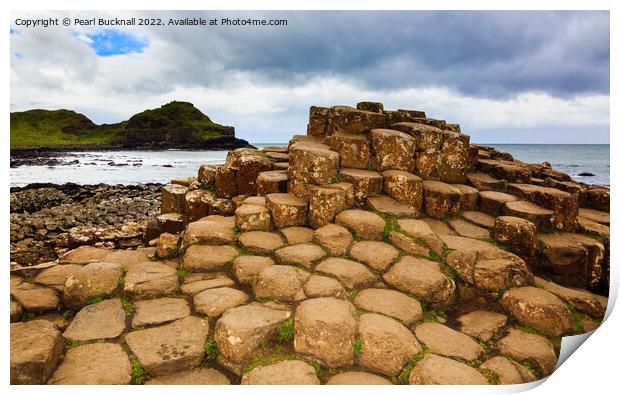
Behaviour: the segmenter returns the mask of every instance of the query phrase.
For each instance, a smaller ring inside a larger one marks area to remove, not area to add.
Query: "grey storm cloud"
[[[200,34],[186,29],[173,32],[152,32],[177,47],[183,60],[176,72],[207,84],[216,84],[222,80],[204,64],[207,59],[223,71],[248,71],[270,80],[294,82],[315,75],[343,75],[356,80],[364,87],[388,89],[437,85],[453,88],[464,94],[488,97],[503,97],[534,90],[561,97],[587,93],[609,94],[609,14],[605,12],[527,11],[505,12],[436,12],[414,11],[385,12],[345,11],[306,11],[302,12],[213,12],[204,14],[213,17],[247,17],[286,18],[289,26],[260,29],[250,28],[221,28]],[[179,16],[196,16],[196,13],[180,13]],[[197,69],[205,73],[197,75]]]

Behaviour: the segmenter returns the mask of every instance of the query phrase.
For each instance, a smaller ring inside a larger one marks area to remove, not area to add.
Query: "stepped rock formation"
[[[609,281],[609,189],[576,183],[547,164],[526,164],[492,148],[473,144],[457,124],[427,117],[423,111],[406,110],[388,111],[380,103],[362,102],[357,106],[311,107],[306,135],[294,135],[288,146],[231,150],[223,165],[202,165],[196,176],[173,181],[162,190],[161,215],[146,227],[144,245],[136,249],[114,250],[84,245],[51,262],[28,267],[13,266],[11,280],[11,383],[38,383],[281,384],[512,384],[538,380],[554,372],[561,336],[595,330],[606,312]]]

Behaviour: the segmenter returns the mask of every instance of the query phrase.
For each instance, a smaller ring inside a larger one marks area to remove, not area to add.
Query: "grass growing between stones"
[[[140,385],[150,378],[150,375],[146,371],[140,362],[134,357],[131,363],[132,369],[132,373],[131,384]]]
[[[94,297],[88,300],[87,300],[86,304],[89,305],[96,304],[105,300],[105,297],[100,295],[95,297]]]
[[[205,356],[204,358],[207,362],[211,362],[216,361],[219,354],[219,350],[213,336],[210,336],[205,343],[204,348],[205,352]]]
[[[391,378],[394,384],[400,384],[405,385],[409,384],[409,378],[412,370],[414,366],[424,358],[426,354],[430,353],[432,351],[428,348],[424,347],[420,352],[412,356],[407,362],[405,366],[398,377]]]
[[[491,238],[485,238],[480,240],[494,245],[504,251],[512,253],[511,249],[507,246]]]
[[[177,269],[177,274],[179,278],[184,279],[186,277],[191,274],[191,272],[187,270],[183,269],[179,269],[178,271]]]
[[[130,316],[134,314],[135,310],[134,306],[133,305],[130,301],[123,297],[122,296],[121,301],[122,305],[124,310],[126,314]]]
[[[363,352],[363,349],[361,341],[359,339],[355,339],[355,340],[353,343],[353,349],[354,357],[358,360],[361,356]]]
[[[294,318],[289,318],[280,325],[278,333],[278,341],[281,343],[289,343],[293,340],[294,336]]]
[[[577,310],[573,304],[569,303],[566,303],[567,307],[571,313],[575,322],[575,333],[580,334],[584,333],[585,331],[583,321],[586,315],[578,311]]]
[[[272,349],[276,353],[264,354],[260,354],[255,356],[251,363],[246,366],[242,369],[242,375],[247,373],[256,368],[260,366],[270,365],[287,360],[295,360],[299,359],[294,353],[285,350],[281,347],[269,347],[269,345],[264,345],[266,349]]]
[[[209,182],[204,182],[200,184],[200,189],[205,190],[212,192],[215,192],[215,182],[213,181],[207,181]]]
[[[490,384],[495,385],[499,385],[500,383],[499,377],[498,374],[490,370],[486,369],[478,369],[478,370],[487,380]]]
[[[26,322],[31,320],[35,318],[35,314],[31,312],[23,312],[21,318],[22,322]]]

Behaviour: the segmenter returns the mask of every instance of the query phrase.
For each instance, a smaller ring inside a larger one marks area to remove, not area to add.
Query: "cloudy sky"
[[[430,116],[457,123],[479,143],[609,143],[610,26],[608,12],[195,12],[47,12],[13,13],[11,28],[11,112],[37,108],[68,108],[83,113],[97,123],[115,123],[147,108],[154,108],[172,100],[190,101],[217,122],[236,126],[238,136],[253,142],[284,142],[293,134],[305,134],[309,105],[329,106],[367,100],[383,102],[387,108],[423,109]],[[160,17],[166,25],[169,19],[190,17],[287,19],[287,26],[243,27],[138,27],[103,27],[99,26],[31,28],[16,25],[16,18],[129,18]]]

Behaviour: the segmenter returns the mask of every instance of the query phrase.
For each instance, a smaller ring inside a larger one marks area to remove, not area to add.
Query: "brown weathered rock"
[[[340,190],[345,192],[345,203],[347,208],[353,206],[355,203],[355,192],[353,183],[343,182],[338,182],[322,185],[327,188],[336,189]]]
[[[311,275],[303,286],[303,290],[306,296],[310,298],[327,297],[331,296],[338,298],[343,298],[345,294],[345,289],[336,279],[329,277],[318,275]]]
[[[371,151],[370,163],[373,168],[379,171],[394,170],[402,170],[412,172],[415,166],[414,156],[416,140],[407,134],[395,130],[385,129],[374,129],[370,131]]]
[[[306,227],[289,227],[280,230],[285,239],[287,244],[290,245],[309,243],[312,243],[314,230]]]
[[[266,206],[270,211],[274,223],[277,228],[284,228],[292,226],[303,226],[306,222],[308,214],[308,204],[306,200],[297,197],[291,194],[278,193],[266,195]]]
[[[444,218],[457,216],[460,210],[460,191],[456,188],[443,182],[427,180],[423,182],[424,192],[424,209],[427,215],[437,218]]]
[[[82,246],[75,249],[71,250],[59,257],[59,265],[70,264],[85,265],[89,263],[98,262],[102,261],[109,253],[110,255],[110,250],[108,249],[92,247],[93,246]]]
[[[106,296],[112,293],[118,287],[118,281],[122,274],[122,269],[120,265],[110,263],[96,262],[87,265],[75,273],[68,276],[64,287],[63,298],[65,305],[73,309],[77,309],[87,304],[87,302],[93,298],[100,296]]]
[[[610,193],[609,189],[603,188],[598,188],[594,187],[596,188],[589,189],[586,194],[586,198],[589,206],[597,210],[610,211]]]
[[[505,292],[500,302],[501,306],[522,323],[554,336],[560,336],[572,333],[575,329],[575,323],[572,315],[564,303],[554,295],[542,289],[534,287],[523,287],[519,288],[513,288]]]
[[[284,246],[284,243],[281,237],[276,233],[260,231],[243,232],[239,238],[239,243],[249,252],[261,255],[267,255],[271,254],[276,250]]]
[[[423,186],[422,179],[419,177],[407,172],[399,170],[389,170],[382,173],[383,177],[383,189],[385,193],[397,201],[410,207],[415,210],[418,214],[421,213],[423,198]]]
[[[47,384],[74,385],[115,385],[113,384],[124,385],[129,384],[131,380],[131,365],[127,355],[118,344],[104,343],[93,343],[76,347],[69,349],[63,359],[61,364]]]
[[[531,171],[525,166],[513,163],[502,163],[493,167],[490,171],[492,175],[499,179],[505,180],[509,182],[526,183],[530,182],[531,176]]]
[[[216,369],[202,367],[198,367],[186,372],[182,372],[169,375],[161,376],[149,380],[144,384],[151,385],[224,385],[231,384],[227,377]]]
[[[367,267],[362,264],[343,258],[328,258],[319,263],[315,268],[315,272],[321,273],[338,279],[338,281],[348,289],[354,289],[365,288],[376,283],[377,279]]]
[[[309,122],[307,128],[307,136],[325,136],[328,123],[329,108],[325,107],[311,106],[309,113]]]
[[[344,133],[349,133],[358,134],[366,132],[372,129],[384,127],[386,124],[387,120],[386,116],[380,113],[360,110],[346,106],[337,106],[329,108],[329,121],[327,129],[327,135],[332,135],[339,132]]]
[[[457,320],[460,325],[459,330],[464,333],[485,342],[489,341],[495,333],[497,333],[507,322],[507,317],[503,314],[482,310],[476,310],[462,315],[457,318]]]
[[[479,197],[480,207],[480,211],[495,216],[501,215],[504,210],[505,203],[516,201],[519,199],[516,196],[501,192],[491,191],[481,191]]]
[[[431,149],[440,150],[442,139],[442,130],[433,126],[410,122],[398,122],[390,125],[390,128],[410,135],[416,139],[416,148],[418,151]]]
[[[185,209],[185,195],[189,189],[187,187],[175,184],[168,184],[162,188],[161,214],[172,213],[184,213]]]
[[[367,102],[358,102],[356,106],[357,110],[369,111],[378,113],[382,113],[383,111],[383,104],[378,102],[369,102],[365,101]]]
[[[472,187],[466,185],[460,184],[452,184],[452,186],[458,189],[460,193],[460,210],[475,210],[477,207],[479,196],[479,191]]]
[[[63,337],[71,341],[84,341],[100,339],[108,339],[115,338],[121,335],[125,329],[125,321],[126,315],[119,298],[104,301],[84,307],[75,316],[63,334]]]
[[[218,166],[216,165],[201,165],[199,169],[197,178],[198,182],[202,183],[213,184],[214,186],[216,171]]]
[[[249,231],[258,230],[267,231],[271,230],[271,216],[269,210],[265,206],[246,204],[244,204],[235,210],[235,222],[237,227],[242,231]]]
[[[379,196],[368,197],[367,202],[368,206],[373,210],[391,217],[404,218],[416,218],[420,216],[420,212],[385,195],[377,195]]]
[[[132,296],[133,298],[140,299],[159,297],[175,293],[178,289],[179,285],[176,270],[162,263],[154,262],[149,262],[132,266],[127,272],[125,277],[124,290],[125,294]]]
[[[321,384],[313,367],[309,364],[305,362],[297,360],[286,360],[270,365],[266,365],[257,367],[242,376],[241,381],[241,385],[312,385]]]
[[[181,233],[184,229],[184,218],[182,214],[176,213],[168,213],[157,216],[157,221],[159,229],[163,233],[177,234]]]
[[[172,297],[163,298],[139,301],[134,302],[135,313],[132,319],[131,326],[134,328],[160,324],[180,319],[190,315],[190,310],[188,302],[185,299]]]
[[[340,156],[340,166],[342,167],[366,169],[369,163],[370,145],[368,138],[362,134],[353,134],[337,133],[327,137],[327,142],[332,150],[338,152]]]
[[[480,191],[503,191],[505,184],[505,180],[498,180],[491,176],[486,173],[480,172],[476,172],[474,173],[470,173],[466,176],[468,181],[472,186]]]
[[[519,217],[528,220],[534,224],[539,232],[552,232],[554,227],[554,214],[552,210],[545,209],[533,203],[525,201],[513,201],[509,202],[506,202],[503,211],[504,215]]]
[[[417,255],[425,257],[430,257],[431,253],[429,249],[418,239],[408,236],[405,234],[396,231],[392,231],[388,234],[388,238],[391,244],[395,246],[405,252],[412,255]]]
[[[211,220],[200,220],[189,224],[186,229],[183,237],[182,246],[183,251],[193,244],[204,244],[219,245],[228,244],[233,241],[233,231],[231,227],[223,223]]]
[[[34,320],[26,322],[12,323],[10,327],[10,384],[44,384],[52,373],[63,350],[64,344],[60,333],[54,324],[45,320]]]
[[[423,311],[420,303],[416,300],[400,292],[392,290],[370,288],[360,291],[355,297],[353,302],[357,308],[385,315],[398,319],[408,326],[423,318]]]
[[[346,168],[340,168],[340,178],[344,181],[352,184],[354,191],[354,199],[358,202],[363,203],[367,198],[381,193],[383,185],[383,176],[378,172],[360,169]]]
[[[479,226],[489,229],[493,229],[495,225],[495,217],[489,215],[478,211],[466,211],[462,213],[462,217],[468,221]]]
[[[258,274],[256,281],[253,285],[253,290],[256,298],[274,299],[285,302],[293,302],[305,299],[306,297],[303,291],[303,285],[310,278],[310,273],[294,267],[285,265],[274,265],[263,269]]]
[[[482,347],[472,338],[462,333],[456,331],[440,323],[429,322],[418,325],[415,330],[415,335],[425,346],[429,348],[435,353],[446,356],[453,357],[458,357],[470,361],[477,359],[483,352]]]
[[[427,354],[424,359],[415,365],[411,372],[409,379],[409,384],[423,384],[458,385],[480,385],[489,384],[485,377],[475,369],[463,363],[451,359],[438,356],[431,354]]]
[[[346,255],[353,240],[353,238],[347,229],[340,225],[332,224],[328,224],[314,231],[314,235],[313,237],[316,242],[328,250],[332,255],[337,256]]]
[[[435,232],[428,224],[428,223],[422,220],[400,219],[398,222],[401,232],[416,239],[421,240],[425,246],[429,248],[439,255],[443,255],[443,243],[442,241]]]
[[[385,221],[381,217],[374,213],[362,210],[346,210],[336,215],[336,223],[345,227],[352,231],[357,236],[363,239],[376,240],[381,240],[383,236],[383,232],[385,225]]]
[[[188,295],[193,296],[207,289],[229,286],[233,286],[235,285],[234,281],[227,276],[226,273],[220,272],[211,272],[209,273],[199,273],[190,275],[185,278],[185,282],[181,287],[181,292]],[[198,275],[195,279],[191,278]]]
[[[388,266],[398,258],[399,254],[398,250],[389,244],[377,241],[360,241],[353,244],[350,251],[350,256],[359,261],[368,265],[371,269],[382,272],[386,270]]]
[[[415,174],[426,180],[439,180],[439,166],[441,158],[441,150],[432,148],[421,151],[416,152],[415,165]]]
[[[469,162],[469,136],[461,133],[444,131],[443,134],[441,149],[441,154],[439,162],[439,180],[444,182],[464,184],[467,180],[466,170]]]
[[[335,177],[338,171],[340,158],[337,152],[303,143],[298,143],[291,146],[288,173],[288,179],[299,182],[317,185],[325,184]],[[290,192],[295,193],[295,191]]]
[[[282,248],[276,251],[275,252],[275,256],[278,262],[284,265],[296,265],[301,266],[307,269],[312,269],[315,263],[321,259],[326,255],[325,251],[319,246],[315,244],[307,243],[309,244],[299,244]]]
[[[218,362],[237,374],[241,373],[241,369],[249,360],[261,344],[266,343],[276,334],[281,323],[291,316],[291,312],[284,310],[276,310],[258,303],[253,303],[248,305],[236,307],[229,310],[215,323],[215,339],[219,352]]]
[[[470,223],[466,221],[459,219],[453,219],[448,221],[449,224],[456,233],[461,236],[470,238],[481,239],[489,239],[491,236],[489,230]]]
[[[194,296],[193,302],[194,308],[197,313],[206,315],[209,318],[214,318],[218,317],[231,308],[246,304],[250,301],[250,297],[245,293],[237,289],[226,287],[222,287],[205,290]]]
[[[260,173],[272,170],[272,162],[267,158],[256,155],[248,155],[240,157],[238,165],[238,170],[236,174],[237,193],[243,195],[255,195],[257,192],[257,178]]]
[[[497,374],[500,384],[521,384],[538,380],[528,369],[516,362],[503,357],[498,356],[489,359],[480,365],[480,369],[485,369]]]
[[[179,246],[180,236],[168,233],[162,233],[159,237],[156,246],[156,256],[161,259],[166,259],[177,258],[179,251]]]
[[[244,256],[240,256],[234,259],[233,264],[233,270],[239,283],[245,285],[250,285],[255,281],[256,277],[261,270],[267,267],[274,265],[274,261],[268,257],[245,255]]]
[[[222,198],[231,198],[237,195],[238,193],[236,178],[237,169],[229,166],[219,166],[216,168],[215,183],[215,193],[217,197]]]
[[[493,230],[493,239],[509,247],[514,254],[530,257],[535,256],[538,252],[538,242],[536,236],[536,226],[528,220],[516,217],[506,216],[501,216],[496,218],[495,226]]]
[[[264,196],[268,194],[277,193],[287,193],[287,183],[288,179],[287,172],[283,170],[274,170],[272,171],[261,172],[257,177],[256,181],[256,185],[257,195]]]
[[[15,322],[21,320],[22,310],[21,306],[17,303],[11,300],[10,303],[10,322]]]
[[[190,316],[162,326],[128,333],[125,338],[128,346],[147,372],[154,376],[170,374],[192,369],[199,364],[204,354],[204,346],[209,330],[208,321]]]
[[[553,294],[565,301],[572,304],[576,309],[585,313],[595,318],[602,318],[605,314],[607,308],[608,302],[607,298],[582,289],[575,289],[563,287],[550,281],[537,277],[535,279],[536,285]]]
[[[390,381],[380,376],[364,372],[351,371],[349,372],[337,373],[328,380],[326,384],[331,385],[393,385]]]
[[[610,225],[610,216],[609,212],[607,212],[591,209],[585,208],[581,208],[577,211],[579,216],[605,225]]]
[[[33,278],[33,283],[49,287],[61,292],[63,291],[66,280],[66,277],[74,273],[82,267],[80,265],[70,264],[64,265],[57,265],[41,271]]]
[[[348,302],[329,297],[304,300],[297,308],[295,314],[295,323],[294,348],[297,353],[305,354],[320,361],[324,365],[335,368],[352,365],[354,361],[353,344],[357,327],[357,323],[353,315],[355,308]]]
[[[309,225],[313,228],[318,228],[332,222],[336,214],[337,214],[346,208],[346,192],[342,190],[330,188],[326,188],[315,186],[311,186],[309,189],[309,211],[308,215]]]
[[[361,315],[359,320],[358,335],[361,343],[362,353],[359,359],[359,363],[362,367],[391,376],[397,375],[402,369],[408,359],[422,350],[421,346],[411,332],[404,325],[393,319],[379,314],[370,313]]]
[[[590,289],[595,288],[601,281],[603,275],[604,257],[605,247],[601,242],[583,235],[571,233],[554,233],[552,234],[540,234],[538,237],[544,262],[544,268],[548,270],[552,280],[562,285]]]
[[[186,269],[194,271],[217,271],[224,270],[232,260],[236,258],[240,253],[233,247],[228,245],[221,246],[191,245],[186,251],[183,257],[183,261],[182,265]]]
[[[401,291],[412,294],[421,300],[430,303],[437,304],[446,303],[455,291],[455,285],[453,281],[445,277],[442,273],[432,269],[424,263],[425,259],[406,256],[404,256],[389,269],[383,276],[384,280],[391,286]]]
[[[212,192],[205,190],[199,190],[188,191],[185,196],[184,212],[187,222],[191,222],[196,221],[208,215],[211,206],[215,198]]]
[[[524,332],[514,329],[510,329],[508,335],[497,342],[500,353],[503,355],[509,356],[520,362],[529,361],[546,376],[552,373],[556,366],[557,362],[557,357],[554,350],[553,344],[543,336]]]

